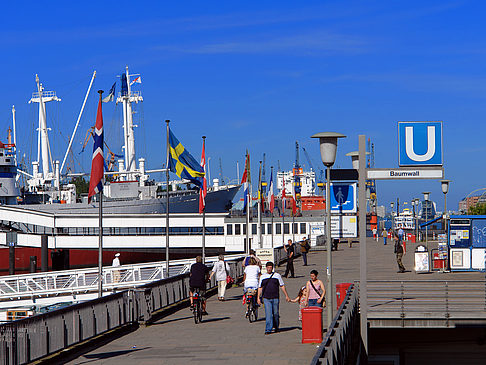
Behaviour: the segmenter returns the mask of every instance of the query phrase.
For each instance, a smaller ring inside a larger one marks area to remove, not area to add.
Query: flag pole
[[[170,156],[169,137],[169,126],[170,120],[166,120],[167,144],[166,152],[167,152],[166,175],[166,243],[165,252],[166,260],[165,258],[166,264],[166,270],[165,277],[168,278],[169,276],[169,160]]]
[[[272,250],[274,247],[274,232],[273,217],[274,209],[271,209],[271,199],[269,199],[269,205],[271,216],[271,244]],[[273,166],[271,166],[271,172],[272,186],[270,187],[272,190],[272,198],[273,196]]]
[[[258,225],[259,229],[258,233],[259,241],[259,248],[263,248],[262,224],[262,208],[263,210],[262,201],[262,193],[263,195],[262,188],[262,161],[259,161],[259,174],[258,195]]]
[[[103,285],[103,271],[102,267],[103,249],[103,235],[102,212],[102,189],[100,189],[99,194],[99,236],[98,259],[98,297],[102,297]],[[100,101],[101,103],[103,91],[99,90],[98,92],[99,94]],[[103,178],[104,172],[103,174],[101,180],[102,185],[104,183]],[[104,166],[102,170],[104,171]],[[102,146],[101,148],[103,148],[103,144]]]
[[[203,225],[202,240],[202,263],[205,264],[206,253],[205,236],[206,227],[205,214],[205,202],[204,200],[203,210],[203,214],[202,221]],[[205,170],[205,142],[206,136],[202,136],[203,142],[204,163],[203,169]],[[203,178],[206,179],[206,177]],[[203,188],[204,190],[204,185]]]
[[[246,223],[246,244],[245,251],[246,249],[246,253],[248,256],[250,252],[249,231],[250,209],[251,199],[251,187],[249,174],[248,161],[249,161],[248,152],[247,153],[246,158],[245,167],[247,174],[247,185],[248,183],[247,193],[245,199],[247,200]]]

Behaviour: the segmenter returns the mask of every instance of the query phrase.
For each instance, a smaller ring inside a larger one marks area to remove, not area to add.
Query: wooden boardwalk
[[[264,336],[264,314],[262,309],[259,314],[262,320],[251,324],[244,317],[244,308],[241,303],[242,288],[233,288],[227,291],[227,301],[219,302],[214,296],[208,300],[208,315],[202,324],[195,325],[190,310],[186,308],[165,317],[150,326],[141,328],[79,357],[70,364],[185,364],[189,363],[200,364],[263,364],[267,365],[308,364],[315,353],[316,345],[308,344],[301,344],[301,332],[298,317],[298,304],[286,303],[282,295],[280,304],[281,326],[281,333]],[[411,271],[403,274],[398,274],[392,245],[383,246],[382,240],[378,243],[368,239],[368,280],[484,280],[484,273],[417,274]],[[352,249],[343,244],[338,251],[333,253],[334,273],[334,282],[352,282],[359,279],[359,245],[354,243]],[[300,287],[307,281],[309,271],[316,268],[320,273],[320,278],[324,280],[326,251],[312,251],[309,257],[309,267],[302,267],[302,259],[297,259],[295,263],[297,278],[284,279],[289,295],[295,297]],[[408,271],[413,269],[413,251],[416,246],[412,244],[404,258],[404,264]],[[285,267],[279,267],[278,272],[283,273]]]

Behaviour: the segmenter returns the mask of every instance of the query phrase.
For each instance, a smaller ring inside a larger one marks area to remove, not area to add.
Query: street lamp
[[[391,208],[391,212],[392,226],[392,230],[394,230],[395,229],[394,224],[394,217],[393,213],[394,207],[394,202],[391,202],[390,204]]]
[[[441,180],[441,188],[444,195],[444,214],[447,215],[447,202],[446,198],[449,188],[450,180]]]
[[[326,229],[327,251],[327,264],[328,286],[327,292],[328,294],[328,325],[331,324],[333,317],[333,307],[334,307],[332,279],[332,260],[331,227],[331,217],[330,194],[330,169],[334,164],[336,157],[338,139],[347,137],[344,135],[339,133],[329,132],[322,132],[313,135],[311,138],[319,138],[321,159],[323,163],[327,168],[326,175],[326,198],[325,202],[326,208]]]
[[[418,198],[414,198],[412,201],[412,203],[414,206],[414,211],[415,229],[415,237],[417,243],[419,238],[418,235],[418,215],[419,209],[418,211],[419,200]]]
[[[423,192],[424,200],[425,204],[422,205],[422,209],[424,210],[425,208],[425,219],[426,227],[425,225],[426,231],[425,241],[426,243],[427,253],[428,257],[430,257],[429,253],[428,240],[428,225],[429,217],[430,201],[429,203],[430,192]]]
[[[348,153],[345,155],[351,157],[352,163],[352,168],[356,170],[360,169],[359,168],[359,151],[353,151]],[[370,152],[366,152],[366,155],[370,155]]]

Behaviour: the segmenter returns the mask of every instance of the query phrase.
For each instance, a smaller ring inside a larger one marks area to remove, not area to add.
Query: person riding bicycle
[[[194,293],[198,288],[202,303],[202,314],[207,316],[206,307],[206,300],[205,296],[206,288],[206,283],[208,279],[209,271],[208,267],[202,263],[202,257],[197,255],[196,259],[196,263],[191,266],[189,283],[190,289],[190,309],[193,310],[193,297]]]
[[[254,303],[256,304],[256,292],[258,288],[259,282],[259,278],[261,273],[260,268],[257,261],[255,257],[250,256],[249,262],[247,266],[245,267],[243,281],[244,279],[244,291],[245,295],[250,290],[254,291],[253,292]],[[247,308],[246,315],[248,315],[248,310],[249,304],[247,301]]]

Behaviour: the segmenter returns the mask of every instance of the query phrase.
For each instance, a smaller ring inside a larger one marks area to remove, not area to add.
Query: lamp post
[[[426,223],[428,222],[429,218],[429,212],[430,206],[429,202],[430,192],[423,192],[425,205],[424,203],[422,206],[423,211],[425,208],[425,219]],[[425,227],[426,229],[426,233],[425,238],[427,253],[429,259],[430,257],[429,253],[428,240],[428,225],[426,225]]]
[[[391,202],[390,204],[391,208],[391,212],[392,226],[392,230],[396,229],[395,228],[394,221],[393,209],[394,211],[394,202]]]
[[[419,208],[418,210],[419,201],[421,201],[417,198],[414,198],[415,205],[416,209],[415,220],[415,229],[416,237],[416,241],[417,243],[419,239],[418,220]]]
[[[444,195],[444,214],[447,215],[447,201],[446,199],[449,188],[450,180],[441,180],[441,188]]]
[[[325,202],[326,208],[326,230],[327,252],[327,268],[328,284],[327,288],[328,298],[328,309],[327,313],[328,319],[327,324],[330,325],[333,318],[334,299],[332,280],[332,265],[331,222],[330,190],[330,169],[333,165],[336,159],[337,143],[339,138],[345,138],[346,136],[340,133],[328,132],[323,132],[312,135],[312,138],[319,138],[321,159],[323,163],[327,168],[326,175],[326,198]]]

